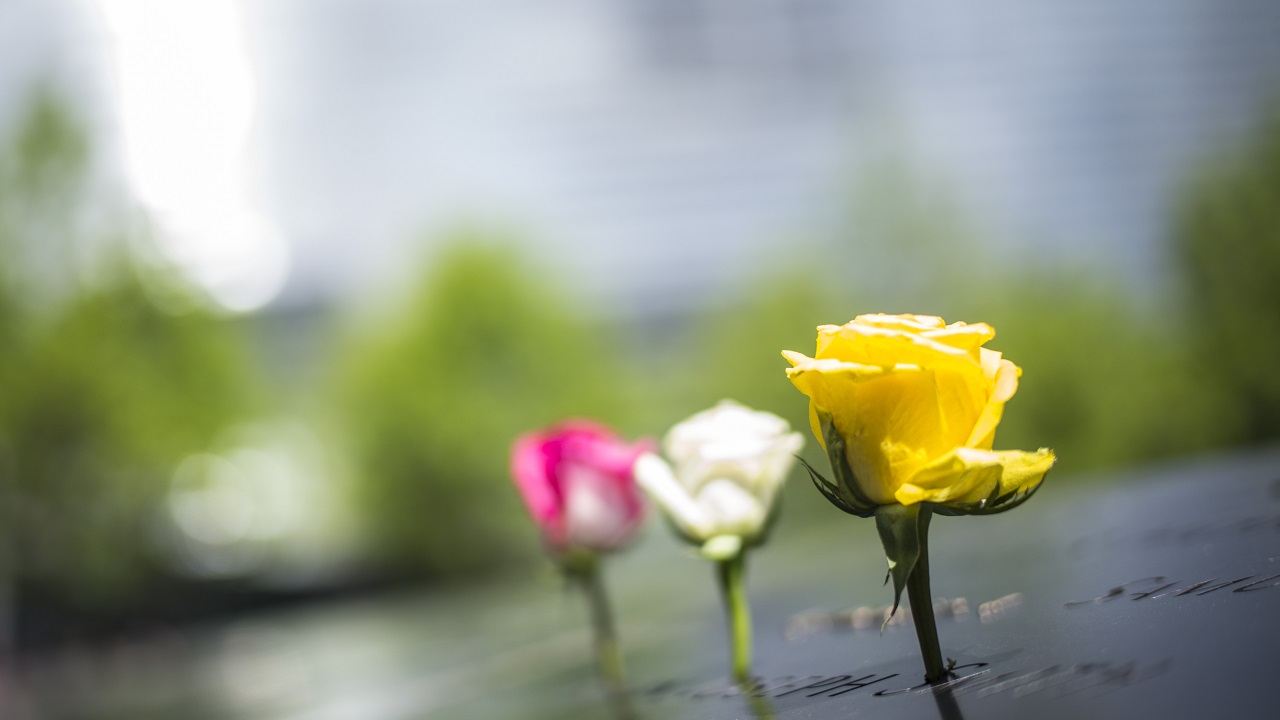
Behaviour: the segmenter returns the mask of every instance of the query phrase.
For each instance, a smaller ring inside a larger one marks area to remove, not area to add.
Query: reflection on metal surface
[[[1246,534],[1280,533],[1280,513],[1252,514],[1242,517],[1210,521],[1174,522],[1159,527],[1136,530],[1123,528],[1094,532],[1073,541],[1070,547],[1073,553],[1084,553],[1090,550],[1106,551],[1118,544],[1179,545],[1194,544],[1216,539],[1220,540]]]
[[[914,693],[919,694],[927,692],[937,693],[944,692],[950,692],[951,688],[987,673],[988,662],[976,662],[952,667],[949,670],[949,679],[942,682],[933,683],[925,682],[909,687],[892,689],[879,689],[873,695],[877,697],[884,697]],[[966,669],[971,672],[965,673]]]
[[[938,692],[933,693],[942,720],[964,720],[963,714],[950,688],[946,688]]]
[[[1092,689],[1104,692],[1132,685],[1168,672],[1171,662],[1167,658],[1152,663],[1142,664],[1135,660],[1119,664],[1106,662],[1081,663],[1066,667],[1053,666],[1025,673],[1005,673],[986,677],[954,688],[955,694],[975,693],[980,697],[1009,692],[1015,699],[1046,691],[1053,698]]]
[[[900,607],[895,614],[891,605],[861,606],[853,609],[834,612],[820,609],[814,609],[795,614],[787,620],[783,636],[792,643],[815,635],[840,631],[879,631],[884,627],[910,625],[911,615],[909,608]],[[991,622],[1020,607],[1023,597],[1021,593],[1013,593],[979,605],[979,616],[982,622]],[[962,621],[968,618],[971,612],[967,598],[960,597],[955,599],[937,598],[932,605],[935,618]]]
[[[814,592],[841,598],[846,585],[805,547],[776,546],[776,564],[802,571],[779,577],[763,562],[755,589],[761,597],[760,678],[748,693],[725,677],[713,641],[723,630],[713,598],[670,597],[655,579],[673,572],[663,549],[648,556],[638,547],[628,573],[619,573],[620,614],[636,708],[641,718],[683,720],[742,718],[939,718],[1069,720],[1088,718],[1270,717],[1275,714],[1274,642],[1280,623],[1275,605],[1280,579],[1280,533],[1256,531],[1227,533],[1191,553],[1182,545],[1134,543],[1080,561],[1068,551],[1071,539],[1092,533],[1107,536],[1140,521],[1180,527],[1200,520],[1218,527],[1257,513],[1280,464],[1280,452],[1256,460],[1222,465],[1178,480],[1087,492],[1009,516],[994,548],[987,528],[949,528],[967,600],[939,601],[934,609],[947,624],[945,652],[959,661],[950,681],[924,685],[912,633],[904,630],[853,635],[855,611],[804,611]],[[378,598],[205,629],[161,632],[133,647],[78,648],[33,662],[8,684],[32,710],[4,718],[236,717],[246,720],[392,717],[556,720],[567,717],[612,717],[583,651],[588,641],[576,613],[564,612],[562,597],[529,590],[530,582],[501,584],[458,597],[423,595]],[[803,642],[785,642],[787,619],[820,633]],[[814,536],[815,547],[835,547],[847,534],[840,530]],[[225,460],[243,442],[212,449]],[[1020,604],[1007,598],[1010,588],[1022,588]],[[863,608],[862,616],[874,626],[876,608]],[[878,552],[858,560],[880,565]],[[997,567],[989,560],[995,552],[1007,560]],[[999,622],[979,623],[987,602],[987,614]]]
[[[1023,604],[1023,595],[1019,593],[1013,593],[981,604],[978,608],[978,615],[981,622],[986,623],[994,622],[1006,614],[1015,610]]]
[[[755,720],[776,720],[776,711],[763,692],[764,686],[759,678],[753,678],[747,686],[740,683],[739,687]]]

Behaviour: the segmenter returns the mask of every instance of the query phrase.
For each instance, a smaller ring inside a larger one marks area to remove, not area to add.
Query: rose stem
[[[623,688],[625,684],[622,660],[609,603],[601,577],[598,561],[594,557],[582,564],[574,575],[579,580],[588,602],[593,631],[593,642],[600,675],[611,691]]]
[[[752,635],[750,614],[745,589],[745,552],[739,552],[731,558],[717,562],[718,577],[725,602],[731,646],[731,661],[733,678],[740,683],[747,683],[750,679],[751,651]]]
[[[920,510],[918,524],[920,554],[915,566],[907,579],[907,588],[911,612],[926,670],[925,680],[932,683],[947,675],[941,654],[930,588],[928,542],[928,528],[932,514],[932,509],[925,505]]]

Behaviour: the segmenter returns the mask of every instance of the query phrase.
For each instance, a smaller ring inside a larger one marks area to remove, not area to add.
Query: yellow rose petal
[[[988,451],[971,448],[958,448],[952,453],[922,468],[897,490],[895,498],[899,503],[907,505],[925,501],[942,504],[978,502],[993,495],[1003,496],[1016,491],[1031,489],[1039,484],[1056,459],[1051,451],[1043,448],[1036,452],[1012,451]]]
[[[924,501],[937,503],[960,502],[977,502],[990,496],[999,483],[1004,468],[997,453],[969,448],[957,448],[952,452],[921,468],[895,492],[895,499],[904,506]]]
[[[864,314],[856,317],[851,323],[874,326],[909,332],[919,332],[928,330],[944,328],[946,324],[944,320],[938,316],[910,314]]]
[[[800,391],[811,398],[810,409],[810,421],[812,432],[825,450],[826,445],[817,412],[818,407],[822,406],[827,397],[825,387],[829,380],[823,376],[846,375],[857,377],[864,377],[884,374],[887,369],[876,366],[868,366],[831,359],[823,359],[819,360],[807,357],[803,353],[783,350],[782,355],[793,367],[785,369],[787,376]]]
[[[980,348],[979,361],[985,375],[989,380],[994,381],[998,373],[1003,353],[985,348]]]
[[[941,424],[938,430],[940,444],[948,449],[968,445],[974,428],[989,405],[989,385],[982,373],[971,368],[954,369],[950,368],[939,368],[935,371],[936,395]]]
[[[1010,361],[999,359],[990,397],[978,417],[968,437],[964,442],[965,446],[989,450],[993,447],[995,432],[1002,418],[1005,403],[1016,393],[1021,370]]]
[[[1000,496],[1015,491],[1029,489],[1038,485],[1057,460],[1054,454],[1050,449],[1042,448],[1035,452],[1013,451],[996,451],[1004,468],[1000,481]]]
[[[943,365],[956,365],[971,366],[976,370],[980,369],[975,356],[967,349],[948,345],[920,335],[876,326],[853,323],[836,328],[820,330],[818,357],[838,359],[863,364],[887,366],[898,364],[916,364],[928,367]]]
[[[815,435],[822,441],[822,433],[817,410],[824,407],[831,415],[833,424],[846,440],[846,455],[850,468],[859,479],[864,492],[874,503],[893,503],[893,494],[899,483],[932,458],[944,453],[959,442],[944,432],[946,425],[940,409],[935,373],[912,365],[899,365],[889,369],[827,359],[817,360],[788,357],[800,363],[786,372],[800,391],[811,398],[810,419]]]
[[[845,459],[864,495],[875,504],[973,503],[1037,485],[1054,460],[1051,452],[991,451],[1006,402],[1016,393],[1021,370],[998,352],[982,347],[995,336],[995,329],[984,323],[946,323],[936,315],[860,315],[845,325],[819,325],[814,358],[786,350],[783,354],[792,366],[786,375],[810,400],[810,420],[815,437],[826,447],[818,411],[829,418],[845,444]]]
[[[921,333],[922,337],[953,347],[964,350],[974,359],[978,360],[978,349],[995,337],[995,330],[989,325],[985,323],[968,324],[961,322],[956,322],[942,329],[925,331]]]

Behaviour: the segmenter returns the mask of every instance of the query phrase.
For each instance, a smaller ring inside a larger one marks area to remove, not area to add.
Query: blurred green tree
[[[209,448],[218,434],[253,407],[252,379],[234,333],[224,323],[197,312],[174,318],[157,310],[136,280],[123,278],[110,285],[80,292],[33,341],[21,363],[10,369],[13,380],[4,396],[0,430],[6,439],[10,510],[8,538],[23,575],[35,577],[75,596],[98,602],[109,596],[130,597],[151,571],[148,529],[167,491],[174,468],[186,455]]]
[[[708,310],[700,314],[688,339],[683,342],[688,349],[677,352],[671,370],[651,382],[658,388],[680,381],[667,391],[670,395],[660,426],[668,427],[693,413],[707,408],[726,397],[785,418],[797,430],[810,436],[808,400],[786,378],[787,363],[780,353],[784,348],[813,354],[818,325],[852,320],[852,303],[842,299],[821,277],[815,277],[802,268],[772,268],[752,283],[752,292],[731,307]],[[821,448],[810,441],[802,454],[815,460],[823,459]]]
[[[626,408],[619,371],[607,337],[570,309],[553,284],[520,260],[503,237],[488,232],[466,231],[449,237],[413,296],[382,323],[347,340],[338,378],[341,425],[357,464],[356,496],[377,555],[404,572],[443,578],[493,569],[537,549],[535,527],[525,516],[508,474],[509,447],[518,434],[570,417],[592,417],[618,427]]]
[[[845,309],[821,321],[838,324],[867,312],[913,312],[940,315],[949,321],[988,322],[999,332],[990,344],[1025,369],[1018,393],[1007,409],[997,437],[997,447],[1020,448],[1054,447],[1060,459],[1057,474],[1119,466],[1221,447],[1240,437],[1231,401],[1204,380],[1204,372],[1191,351],[1187,327],[1160,310],[1169,305],[1166,296],[1141,297],[1097,268],[1019,263],[990,242],[953,193],[901,159],[887,157],[872,164],[869,178],[855,184],[848,205],[848,218],[835,233],[823,258],[810,267],[811,282],[825,284]],[[810,335],[798,348],[807,351],[813,341]],[[751,342],[744,331],[738,342]]]
[[[1184,326],[1139,303],[1126,289],[1094,271],[1057,269],[1011,277],[977,299],[971,318],[988,322],[997,329],[997,337],[987,346],[1000,351],[1024,369],[1018,392],[1007,407],[996,441],[997,448],[1053,447],[1060,460],[1055,474],[1120,466],[1199,452],[1229,444],[1233,437],[1230,402],[1205,383],[1190,351]]]
[[[11,138],[0,146],[0,378],[0,544],[9,560],[3,574],[57,595],[68,605],[90,610],[135,598],[155,572],[149,529],[165,495],[174,468],[185,455],[207,449],[215,435],[254,407],[259,386],[235,328],[203,311],[174,315],[158,310],[126,256],[118,231],[80,221],[103,201],[102,188],[89,181],[94,160],[89,141],[73,114],[51,91],[37,90]],[[85,246],[113,247],[109,261],[93,269],[93,282],[85,281],[77,261],[86,257]]]
[[[1280,374],[1275,370],[1280,353],[1280,111],[1275,111],[1250,141],[1207,164],[1186,188],[1175,218],[1176,255],[1185,281],[1187,317],[1196,352],[1201,365],[1201,381],[1232,399],[1241,440],[1254,442],[1280,439]]]

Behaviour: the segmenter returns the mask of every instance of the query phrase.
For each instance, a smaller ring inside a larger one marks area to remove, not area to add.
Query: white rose
[[[788,423],[776,415],[754,410],[726,399],[713,408],[703,411],[674,426],[664,438],[663,448],[671,463],[649,452],[641,456],[635,466],[636,479],[686,539],[701,546],[703,554],[713,559],[724,559],[738,554],[744,545],[761,540],[777,496],[803,444],[803,435],[792,431]]]

